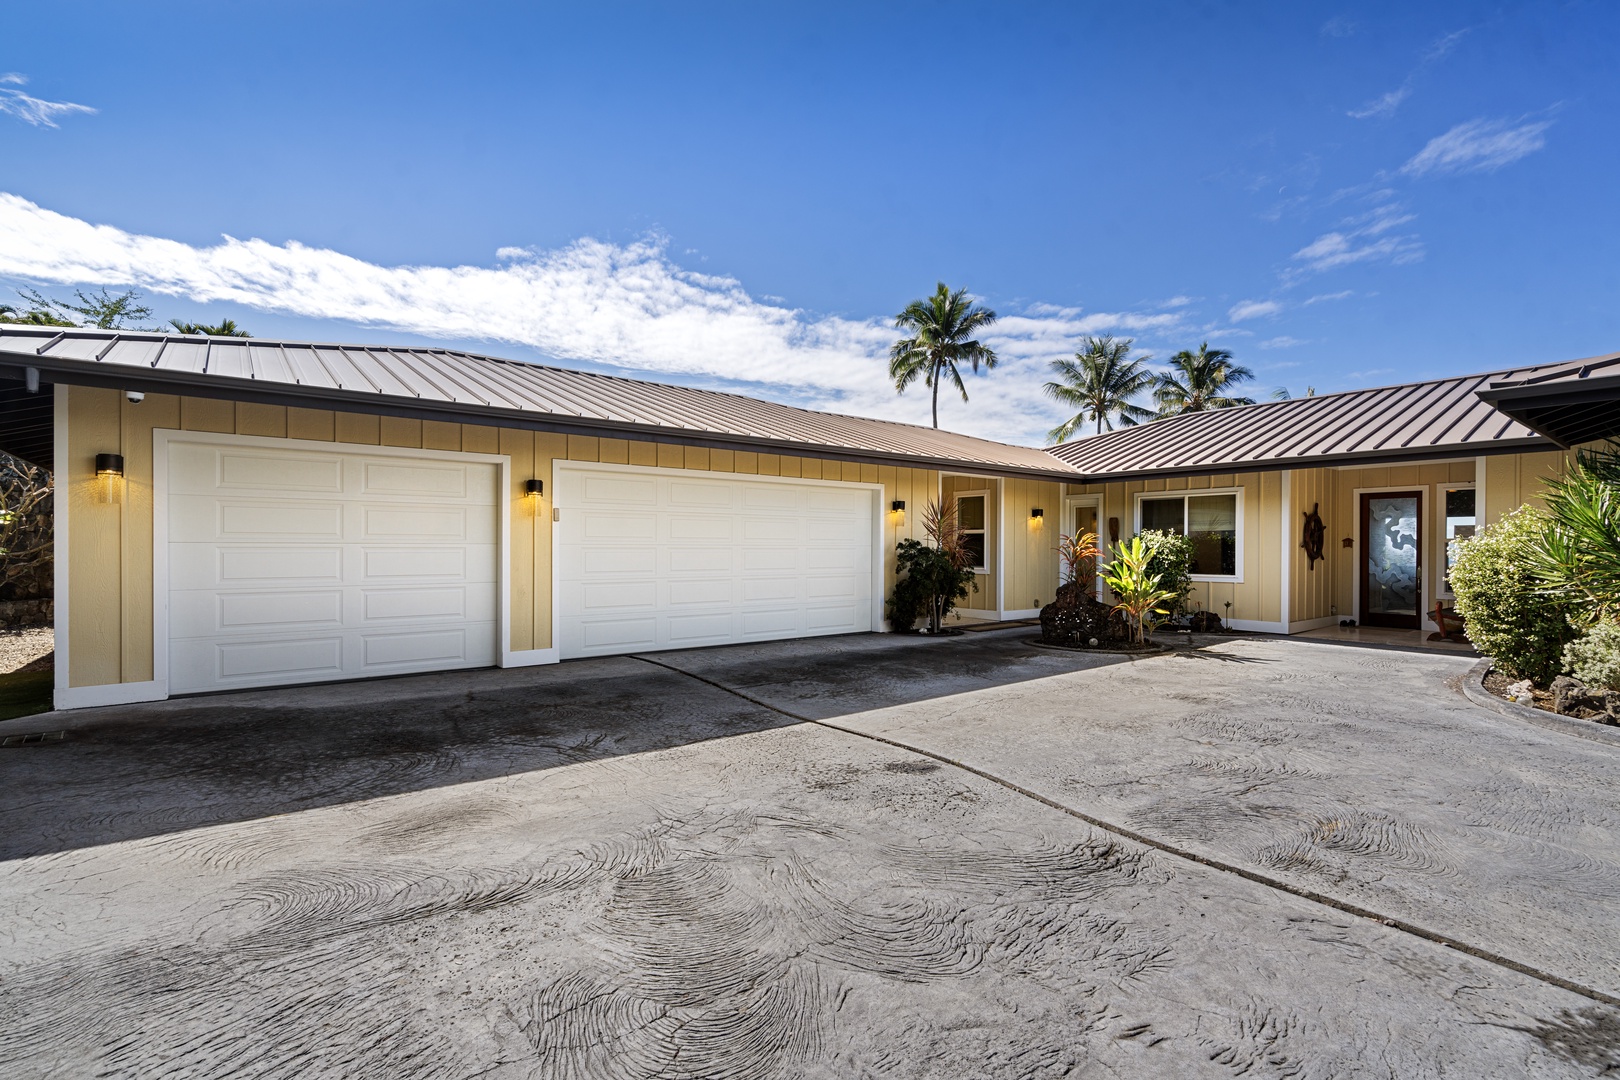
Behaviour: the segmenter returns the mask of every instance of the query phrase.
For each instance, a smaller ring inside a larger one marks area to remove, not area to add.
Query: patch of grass
[[[13,719],[29,715],[50,711],[53,707],[54,672],[46,671],[0,674],[0,721]]]

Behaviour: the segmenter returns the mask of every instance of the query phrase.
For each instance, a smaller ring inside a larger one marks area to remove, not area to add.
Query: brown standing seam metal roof
[[[1537,369],[1530,373],[1497,378],[1479,392],[1481,398],[1506,414],[1566,447],[1586,442],[1620,436],[1620,352]]]
[[[1050,452],[1096,480],[1146,476],[1203,474],[1358,462],[1371,463],[1554,448],[1553,443],[1480,398],[1479,393],[1493,383],[1546,370],[1529,368],[1271,402],[1176,416],[1073,441],[1051,448]]]
[[[360,346],[24,326],[0,323],[0,375],[21,378],[24,367],[39,368],[47,381],[520,427],[561,432],[815,456],[875,463],[1075,479],[1073,468],[1043,451],[907,424],[807,410],[732,394],[633,380],[435,348]]]

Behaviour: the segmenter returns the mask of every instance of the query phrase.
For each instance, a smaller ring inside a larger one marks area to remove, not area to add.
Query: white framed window
[[[1177,492],[1141,492],[1136,497],[1136,531],[1163,530],[1187,536],[1193,541],[1192,579],[1199,580],[1241,582],[1243,561],[1243,489],[1234,488]]]
[[[1440,541],[1443,548],[1440,564],[1443,568],[1439,584],[1439,594],[1449,597],[1453,595],[1448,579],[1453,565],[1452,540],[1474,536],[1476,532],[1480,510],[1475,483],[1436,485],[1435,503],[1441,518]]]
[[[956,505],[959,525],[962,533],[964,546],[973,558],[972,569],[977,574],[988,574],[986,532],[987,524],[988,490],[959,492],[956,496]]]

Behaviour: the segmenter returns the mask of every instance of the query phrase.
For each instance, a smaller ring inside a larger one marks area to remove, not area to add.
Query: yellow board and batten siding
[[[510,650],[517,652],[552,648],[552,535],[549,498],[539,505],[524,496],[525,481],[538,477],[554,492],[553,464],[558,461],[605,462],[750,475],[783,476],[883,485],[882,521],[887,552],[885,595],[895,579],[894,546],[901,538],[922,538],[920,508],[937,494],[939,477],[931,470],[536,431],[155,394],[134,405],[119,391],[84,387],[58,387],[66,395],[67,451],[58,465],[59,512],[68,514],[71,595],[62,599],[68,610],[68,685],[76,688],[153,680],[153,431],[159,429],[264,436],[360,446],[388,446],[510,456]],[[92,462],[98,453],[121,453],[126,461],[122,501],[111,504],[97,502]],[[903,515],[887,511],[895,499],[907,502]]]
[[[1240,581],[1195,581],[1189,603],[1196,609],[1209,610],[1222,618],[1280,627],[1282,619],[1281,580],[1279,565],[1283,473],[1277,472],[1254,472],[1182,478],[1156,478],[1099,484],[1065,485],[1066,495],[1101,495],[1099,542],[1105,549],[1110,541],[1109,519],[1117,519],[1119,539],[1124,540],[1137,533],[1136,512],[1138,496],[1231,489],[1242,490],[1242,561]]]

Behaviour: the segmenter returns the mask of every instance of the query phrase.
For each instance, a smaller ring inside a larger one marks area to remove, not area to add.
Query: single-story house
[[[1533,497],[1539,477],[1560,469],[1568,445],[1620,432],[1620,358],[1280,402],[1166,420],[1042,450],[904,424],[810,411],[744,397],[436,349],[372,347],[0,325],[0,447],[56,473],[57,706],[67,709],[193,693],[883,629],[898,540],[921,537],[921,507],[934,498],[954,499],[981,563],[965,615],[988,619],[1030,618],[1056,594],[1058,533],[1093,527],[1105,540],[1149,527],[1181,528],[1198,544],[1197,602],[1241,628],[1290,633],[1344,616],[1409,618],[1444,591],[1443,540]],[[1401,539],[1420,556],[1414,587],[1362,579],[1357,552]],[[1302,514],[1315,507],[1327,530],[1322,561],[1300,549]]]

